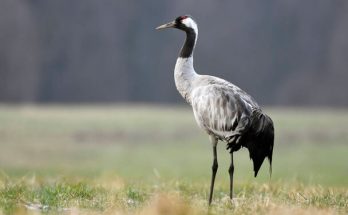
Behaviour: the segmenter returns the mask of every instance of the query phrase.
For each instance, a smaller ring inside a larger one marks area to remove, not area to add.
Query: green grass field
[[[348,110],[325,109],[321,110],[301,109],[269,109],[265,111],[274,119],[276,133],[272,179],[268,173],[268,163],[264,163],[257,178],[253,177],[252,164],[245,148],[235,154],[235,199],[232,203],[228,198],[228,175],[229,155],[223,142],[218,145],[219,170],[217,174],[213,205],[208,208],[207,200],[211,171],[212,151],[208,136],[197,128],[190,107],[151,106],[147,105],[89,106],[20,106],[0,105],[0,214],[64,213],[76,214],[226,214],[234,212],[239,214],[323,214],[348,213]]]

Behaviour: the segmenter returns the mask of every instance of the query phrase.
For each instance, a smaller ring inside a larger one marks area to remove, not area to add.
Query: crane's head
[[[184,15],[178,17],[173,21],[166,24],[164,24],[156,28],[157,30],[169,28],[176,28],[183,31],[188,32],[192,31],[196,33],[196,34],[198,33],[198,29],[197,24],[190,15]]]

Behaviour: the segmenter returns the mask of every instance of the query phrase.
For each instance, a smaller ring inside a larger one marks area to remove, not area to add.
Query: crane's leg
[[[231,161],[229,169],[230,181],[230,197],[232,200],[233,196],[233,179],[234,169],[233,156],[233,152],[229,153],[231,154]]]
[[[216,173],[218,168],[217,153],[217,145],[218,141],[215,137],[211,136],[210,137],[213,147],[213,153],[214,159],[213,157],[212,174],[211,183],[210,187],[209,204],[210,205],[212,201],[213,192],[215,179]]]

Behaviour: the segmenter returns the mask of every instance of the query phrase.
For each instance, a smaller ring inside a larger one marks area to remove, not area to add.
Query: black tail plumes
[[[259,111],[254,111],[251,126],[246,139],[243,145],[244,147],[248,148],[250,157],[252,159],[254,167],[254,176],[256,177],[261,166],[265,158],[267,157],[269,161],[270,165],[270,176],[272,172],[272,158],[274,142],[274,127],[271,118],[264,114]]]

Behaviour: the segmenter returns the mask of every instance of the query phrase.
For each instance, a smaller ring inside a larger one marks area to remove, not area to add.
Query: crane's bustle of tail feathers
[[[261,113],[256,113],[252,122],[251,128],[253,132],[252,137],[245,143],[245,147],[248,148],[250,157],[252,159],[254,167],[254,176],[256,177],[261,166],[265,158],[267,157],[269,161],[270,166],[269,170],[271,175],[272,171],[272,160],[274,141],[274,130],[273,123],[270,117],[265,114]]]

